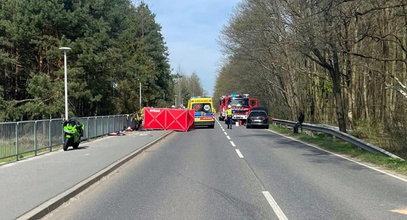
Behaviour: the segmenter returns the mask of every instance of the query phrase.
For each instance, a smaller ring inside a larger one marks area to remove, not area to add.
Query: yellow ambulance
[[[211,98],[192,97],[188,102],[188,109],[193,110],[195,110],[194,121],[195,128],[196,127],[203,126],[207,126],[211,128],[214,128],[215,124],[215,113],[216,113],[215,109],[213,105],[212,98]]]

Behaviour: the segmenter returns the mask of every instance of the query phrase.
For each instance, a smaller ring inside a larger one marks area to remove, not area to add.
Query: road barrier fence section
[[[36,120],[29,121],[9,122],[4,122],[0,123],[0,159],[11,158],[18,160],[26,156],[38,155],[38,153],[52,151],[53,147],[63,144],[63,118],[58,119]],[[134,128],[136,122],[134,119],[134,115],[112,115],[108,116],[99,116],[74,118],[86,126],[83,135],[82,140],[85,140],[105,135],[109,133],[125,129],[129,127]]]

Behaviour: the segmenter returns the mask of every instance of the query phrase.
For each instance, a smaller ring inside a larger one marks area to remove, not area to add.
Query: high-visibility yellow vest
[[[232,116],[232,109],[228,109],[227,111],[227,115],[230,116]]]

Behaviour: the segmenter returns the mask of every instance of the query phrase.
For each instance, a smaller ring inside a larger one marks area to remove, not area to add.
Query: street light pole
[[[67,58],[66,53],[69,49],[70,50],[72,49],[68,47],[61,47],[58,49],[63,50],[64,54],[64,79],[65,97],[65,120],[68,120],[68,96],[67,79]]]
[[[178,82],[179,86],[178,85],[179,89],[179,97],[178,95],[179,104],[184,104],[182,103],[181,88],[181,82],[179,78]]]
[[[142,108],[141,103],[141,82],[139,82],[139,104],[140,110]]]

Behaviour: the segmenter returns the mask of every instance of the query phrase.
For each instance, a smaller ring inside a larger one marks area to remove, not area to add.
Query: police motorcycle
[[[64,121],[63,125],[64,131],[64,137],[63,150],[67,152],[68,147],[71,146],[76,150],[79,146],[84,129],[84,125],[79,122],[75,120],[66,120],[68,121]]]

